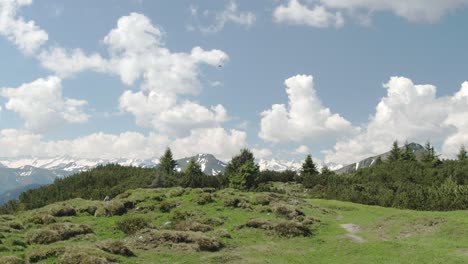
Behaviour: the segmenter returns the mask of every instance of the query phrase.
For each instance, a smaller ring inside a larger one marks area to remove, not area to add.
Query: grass
[[[0,216],[1,243],[0,260],[4,256],[15,256],[26,260],[35,254],[44,258],[36,263],[53,263],[75,254],[100,258],[109,262],[130,263],[229,263],[445,263],[468,263],[468,211],[438,212],[424,212],[369,206],[337,201],[307,199],[298,186],[278,185],[286,194],[240,192],[229,189],[211,193],[209,202],[198,202],[207,200],[207,193],[200,189],[144,189],[130,190],[113,200],[123,202],[131,202],[136,206],[123,215],[95,216],[82,209],[91,206],[102,209],[107,205],[103,202],[76,199],[65,203],[61,202],[47,207],[20,213],[14,217]],[[34,230],[52,228],[54,224],[27,220],[61,206],[73,207],[78,212],[76,216],[53,217],[56,223],[86,224],[95,233],[76,236],[47,245],[27,244],[27,235]],[[297,224],[283,224],[289,221],[306,225],[311,230],[310,234],[293,237],[279,235],[274,228],[266,230],[244,226],[252,219],[263,219],[282,228],[297,227]],[[118,228],[118,223],[125,219],[145,219],[151,229],[137,230],[135,235],[125,233]],[[101,250],[103,244],[117,241],[119,248],[127,248],[137,256],[130,257]],[[354,235],[361,237],[366,242],[358,243],[347,237],[348,233],[339,224],[357,224],[361,230]],[[155,245],[139,245],[138,238],[142,234],[166,235]],[[189,231],[174,231],[195,223],[210,225],[202,234]],[[213,252],[201,250],[197,245],[208,241],[224,245],[221,250]],[[290,218],[275,211],[280,205],[303,212],[304,216],[292,214]],[[225,206],[225,201],[234,199],[242,201],[241,206]],[[180,235],[186,240],[195,239],[196,243],[174,243]],[[172,205],[170,210],[160,210],[161,205]],[[149,250],[139,249],[145,246],[155,246]],[[19,223],[24,229],[15,229]]]

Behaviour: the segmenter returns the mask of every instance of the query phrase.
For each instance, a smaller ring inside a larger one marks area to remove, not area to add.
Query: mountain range
[[[63,177],[80,172],[89,170],[100,165],[113,164],[119,164],[123,166],[133,166],[151,168],[158,166],[159,162],[158,158],[150,159],[91,159],[75,158],[68,156],[59,156],[61,157],[47,158],[21,157],[19,158],[0,158],[0,204],[11,199],[16,199],[21,192],[38,186],[52,183],[55,178],[59,177]],[[200,165],[204,173],[208,175],[217,175],[224,172],[226,166],[225,162],[219,160],[214,156],[210,154],[196,154],[198,155],[177,160],[177,170],[181,171],[185,169],[191,158],[195,158]],[[283,171],[288,170],[298,171],[302,165],[303,160],[297,160],[261,159],[257,161],[261,170]],[[327,164],[329,168],[340,174],[349,173],[353,172],[360,168],[365,168],[371,166],[379,156],[384,160],[388,158],[389,151],[380,155],[374,156],[346,166],[331,164]],[[412,143],[408,145],[419,158],[424,152],[424,147],[416,143]],[[320,171],[323,166],[320,162],[316,165]]]
[[[380,158],[384,161],[387,160],[390,155],[390,151],[389,151],[382,154],[370,157],[355,163],[344,166],[341,168],[334,171],[339,174],[344,174],[351,173],[361,168],[366,168],[371,167],[378,158]],[[425,152],[426,154],[426,152],[425,148],[421,145],[417,143],[411,143],[406,146],[412,150],[416,157],[416,159],[420,159]],[[401,149],[402,150],[406,147],[404,146],[399,148]]]
[[[125,166],[134,166],[150,168],[158,166],[160,159],[91,159],[75,158],[68,156],[59,156],[61,157],[47,158],[24,157],[14,158],[0,158],[0,205],[9,200],[17,198],[21,192],[43,185],[52,183],[55,178],[68,176],[80,172],[89,170],[100,165],[113,164],[119,164]],[[210,154],[196,154],[198,155],[177,160],[177,164],[176,170],[181,171],[185,169],[191,158],[195,158],[200,165],[204,173],[208,175],[217,175],[224,172],[226,166],[225,162],[219,160],[214,156]],[[301,165],[301,161],[295,161],[267,160],[261,159],[259,165],[261,170],[274,170],[278,171],[289,170],[298,170]]]

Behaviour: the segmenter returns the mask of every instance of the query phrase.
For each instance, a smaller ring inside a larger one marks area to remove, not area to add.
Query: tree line
[[[19,201],[11,201],[0,208],[0,214],[10,213],[20,210],[37,208],[54,202],[77,198],[100,200],[107,196],[113,197],[129,189],[142,188],[159,188],[179,186],[183,187],[200,188],[208,187],[220,189],[229,187],[241,190],[258,191],[269,191],[266,182],[294,182],[303,185],[311,196],[316,198],[333,199],[372,205],[423,210],[445,210],[468,209],[468,155],[464,147],[461,148],[457,160],[441,160],[430,143],[426,143],[423,157],[417,158],[407,144],[401,149],[395,141],[387,160],[376,159],[371,167],[361,169],[349,174],[339,175],[325,167],[319,171],[311,156],[307,155],[299,171],[260,171],[252,152],[246,148],[241,150],[239,154],[233,157],[227,165],[224,173],[216,176],[205,175],[197,161],[193,157],[184,171],[178,171],[176,162],[169,147],[161,157],[159,167],[153,168],[127,167],[111,164],[63,178],[57,178],[53,184],[27,191],[20,195]]]

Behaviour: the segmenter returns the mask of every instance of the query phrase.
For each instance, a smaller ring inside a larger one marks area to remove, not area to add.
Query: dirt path
[[[348,232],[350,234],[346,234],[346,237],[350,239],[352,241],[358,243],[362,243],[367,242],[365,239],[355,234],[361,230],[361,229],[359,225],[353,224],[349,223],[351,224],[341,224],[340,226]]]

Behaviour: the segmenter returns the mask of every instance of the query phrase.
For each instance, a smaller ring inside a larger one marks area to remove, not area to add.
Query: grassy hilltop
[[[436,212],[425,212],[361,205],[345,202],[311,199],[305,196],[301,185],[293,184],[275,183],[275,187],[282,192],[245,192],[229,189],[218,191],[211,188],[161,188],[128,190],[108,202],[74,199],[11,215],[0,216],[0,263],[229,263],[468,263],[468,211]]]

